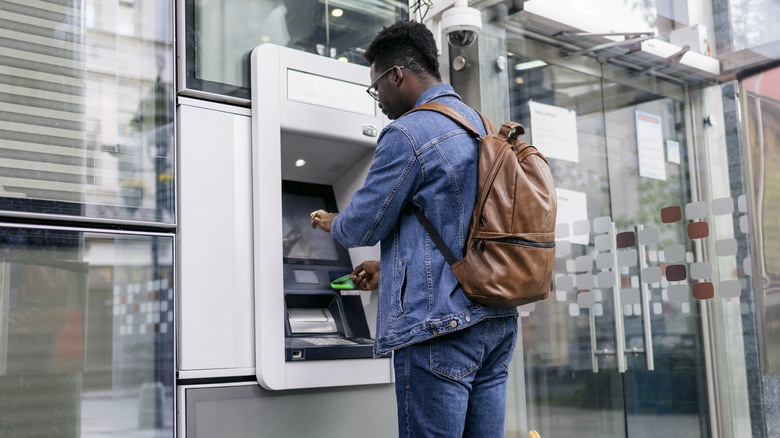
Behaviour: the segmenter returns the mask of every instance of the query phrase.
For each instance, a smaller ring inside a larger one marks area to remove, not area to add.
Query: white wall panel
[[[185,373],[198,373],[198,377],[242,374],[246,369],[254,368],[254,334],[252,284],[251,175],[251,129],[249,116],[240,114],[240,109],[228,108],[239,113],[221,111],[218,105],[191,106],[185,98],[179,108],[181,130],[179,150],[180,163],[179,226],[179,370]]]

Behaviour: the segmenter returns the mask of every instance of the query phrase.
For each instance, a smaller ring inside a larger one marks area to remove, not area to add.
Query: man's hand
[[[339,214],[335,213],[329,213],[323,210],[318,210],[311,213],[311,222],[312,228],[316,228],[318,226],[325,231],[330,232],[333,219]]]
[[[377,289],[379,284],[380,266],[379,261],[366,261],[357,266],[351,275],[352,280],[358,290],[373,290]]]

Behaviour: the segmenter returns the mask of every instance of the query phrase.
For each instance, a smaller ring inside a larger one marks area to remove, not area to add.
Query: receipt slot
[[[369,68],[267,44],[257,47],[252,54],[252,183],[256,377],[261,386],[270,390],[390,383],[394,379],[390,358],[374,358],[369,326],[375,325],[376,298],[369,293],[331,286],[331,282],[350,273],[354,266],[365,260],[379,258],[378,248],[344,250],[327,232],[311,228],[309,213],[319,208],[339,212],[347,206],[354,191],[361,187],[372,161],[377,136],[386,122],[374,101],[364,92],[369,83]]]

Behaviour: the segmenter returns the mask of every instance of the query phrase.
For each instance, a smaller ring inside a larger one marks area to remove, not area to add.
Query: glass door
[[[605,106],[606,146],[609,164],[610,216],[614,224],[612,234],[596,234],[594,241],[601,239],[611,242],[612,248],[596,244],[597,260],[605,254],[616,254],[617,266],[615,285],[599,282],[604,270],[597,274],[597,287],[610,286],[615,343],[624,342],[624,346],[616,346],[616,352],[624,351],[625,363],[615,363],[623,387],[626,437],[674,436],[697,437],[711,436],[709,432],[705,355],[699,301],[713,298],[712,267],[706,267],[699,245],[709,234],[707,206],[693,199],[696,176],[690,173],[688,148],[691,142],[686,136],[686,102],[680,99],[644,95],[649,99],[623,107]],[[605,100],[616,93],[625,97],[627,90],[604,84]],[[597,339],[596,354],[602,353]],[[596,324],[601,319],[594,310]]]
[[[730,255],[733,238],[725,243],[714,238],[714,217],[736,213],[737,200],[726,197],[710,203],[701,200],[695,138],[699,126],[692,126],[692,96],[700,85],[649,74],[629,62],[619,65],[594,57],[567,57],[550,45],[516,35],[507,37],[510,56],[511,117],[529,128],[525,138],[547,156],[556,181],[559,202],[554,290],[546,301],[521,308],[523,358],[515,364],[524,377],[510,382],[510,404],[524,398],[523,420],[508,415],[507,436],[526,436],[527,430],[537,430],[542,437],[711,437],[711,398],[707,387],[712,364],[708,364],[707,301],[713,299],[716,287],[722,297],[735,293],[734,283],[717,283],[712,247],[724,246],[723,255]]]

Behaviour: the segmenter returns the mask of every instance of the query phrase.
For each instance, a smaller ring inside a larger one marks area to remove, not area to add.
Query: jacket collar
[[[439,98],[446,96],[455,98],[461,100],[460,96],[455,92],[451,85],[441,83],[443,84],[438,84],[431,87],[424,92],[422,94],[418,99],[414,107],[416,107],[433,100]]]

